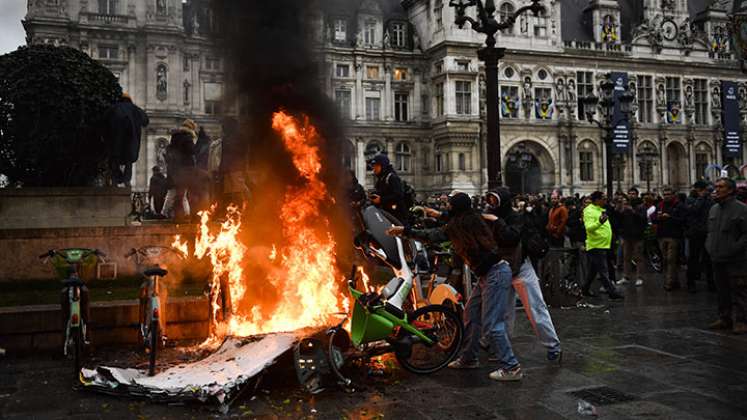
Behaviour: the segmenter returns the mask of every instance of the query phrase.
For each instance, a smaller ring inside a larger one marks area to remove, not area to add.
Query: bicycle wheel
[[[151,320],[149,343],[150,341],[149,367],[149,376],[153,376],[155,372],[156,359],[158,350],[160,337],[159,324],[157,319]]]
[[[402,367],[411,372],[419,374],[427,374],[435,372],[445,367],[457,354],[461,346],[463,334],[463,329],[461,321],[453,311],[441,305],[428,305],[417,310],[408,317],[410,323],[434,341],[433,345],[428,345],[415,339],[413,335],[402,329],[397,340],[403,341],[412,340],[413,344],[407,352],[396,352],[395,356]]]

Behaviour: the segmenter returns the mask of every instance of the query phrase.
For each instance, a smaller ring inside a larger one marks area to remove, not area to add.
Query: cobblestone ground
[[[206,418],[221,417],[351,419],[364,418],[442,418],[555,419],[592,418],[577,414],[578,400],[583,398],[595,405],[601,419],[704,419],[734,419],[747,417],[747,337],[707,331],[704,326],[715,319],[716,297],[701,287],[699,294],[691,295],[683,291],[665,293],[656,279],[649,278],[644,288],[626,287],[626,301],[607,304],[605,299],[596,300],[597,308],[552,309],[551,312],[563,343],[564,355],[562,366],[548,363],[523,316],[514,339],[515,351],[527,375],[521,383],[501,384],[489,380],[490,365],[471,371],[444,370],[429,376],[417,376],[388,365],[382,374],[369,377],[365,388],[352,393],[332,389],[311,397],[299,390],[292,375],[278,371],[275,377],[261,383],[256,393],[247,395],[235,403],[226,415],[204,406],[167,406],[74,390],[71,386],[69,362],[58,357],[43,355],[0,359],[0,418],[14,419],[99,418]],[[102,349],[95,354],[98,361],[122,360],[126,350]]]

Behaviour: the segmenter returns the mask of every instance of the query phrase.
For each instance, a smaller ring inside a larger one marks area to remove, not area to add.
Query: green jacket
[[[611,249],[612,231],[609,219],[602,224],[599,223],[599,219],[605,209],[593,204],[589,204],[583,211],[583,220],[586,231],[586,250],[599,249]]]

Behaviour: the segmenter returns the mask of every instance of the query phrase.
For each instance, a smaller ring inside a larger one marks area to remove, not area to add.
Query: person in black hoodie
[[[194,121],[188,119],[183,122],[182,126],[172,131],[170,143],[166,150],[167,178],[167,193],[162,211],[163,216],[170,217],[173,209],[175,219],[181,220],[189,214],[189,205],[186,196],[193,179],[195,170],[194,147],[197,126]]]
[[[712,268],[710,258],[705,248],[705,243],[707,235],[708,216],[710,209],[715,203],[711,198],[705,181],[700,180],[693,184],[694,199],[688,207],[687,216],[687,228],[685,234],[689,242],[689,254],[687,262],[687,280],[688,290],[691,294],[696,292],[696,281],[700,279],[702,273],[705,272],[709,290],[715,291]]]
[[[462,369],[471,369],[479,367],[478,354],[483,331],[493,353],[499,355],[500,368],[488,376],[496,381],[516,381],[521,379],[523,375],[518,361],[514,355],[506,328],[505,315],[508,294],[511,289],[511,268],[508,261],[512,258],[513,253],[505,254],[498,245],[490,228],[481,215],[472,208],[470,197],[464,193],[457,193],[449,198],[448,213],[448,222],[443,228],[425,229],[415,229],[399,226],[389,229],[389,235],[399,235],[426,242],[441,242],[450,240],[455,253],[463,259],[474,273],[479,277],[479,281],[468,300],[464,313],[465,333],[465,340],[460,356],[449,364],[449,368]]]
[[[560,360],[561,354],[560,342],[542,294],[539,279],[529,258],[524,255],[521,244],[521,235],[523,227],[522,217],[514,211],[511,205],[511,194],[507,188],[500,188],[493,192],[489,192],[486,198],[489,204],[488,212],[483,217],[491,222],[493,234],[497,245],[501,251],[501,255],[508,256],[513,273],[512,288],[507,297],[505,317],[508,330],[512,332],[515,319],[515,293],[521,299],[526,315],[541,343],[548,350],[547,357],[550,361]]]
[[[402,223],[406,223],[408,209],[406,208],[404,191],[402,182],[392,166],[387,156],[383,154],[378,154],[368,162],[372,169],[375,177],[375,192],[369,195],[370,201],[376,206],[386,211],[395,217]]]

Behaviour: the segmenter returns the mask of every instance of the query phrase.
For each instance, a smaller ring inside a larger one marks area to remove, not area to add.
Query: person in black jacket
[[[647,225],[647,221],[645,210],[642,206],[634,207],[629,198],[622,198],[622,207],[618,217],[620,228],[620,235],[622,239],[623,263],[623,267],[624,273],[623,278],[616,284],[621,285],[627,284],[635,280],[635,286],[639,287],[643,285],[642,273],[643,267],[643,242],[644,232]]]
[[[131,97],[125,92],[121,97],[107,112],[104,118],[105,123],[103,135],[107,145],[112,184],[121,187],[130,186],[132,174],[132,164],[138,160],[141,140],[142,128],[149,124],[148,116],[142,109],[132,103]]]
[[[696,281],[699,280],[703,272],[705,273],[709,290],[715,291],[712,268],[710,258],[705,248],[705,243],[707,235],[708,214],[714,202],[711,198],[705,181],[700,180],[694,183],[693,187],[694,199],[687,208],[687,228],[685,234],[689,242],[689,254],[687,262],[687,280],[688,290],[691,294],[696,292]]]
[[[663,190],[663,200],[659,205],[656,212],[652,218],[652,222],[656,224],[657,232],[657,236],[662,251],[665,275],[665,290],[669,291],[680,288],[678,276],[679,268],[679,252],[682,245],[684,233],[684,227],[686,219],[686,209],[683,203],[680,203],[672,188],[666,186]]]
[[[511,289],[511,268],[507,260],[510,256],[501,253],[491,230],[481,215],[472,208],[470,197],[464,193],[456,193],[449,198],[448,215],[448,222],[444,228],[422,229],[398,226],[388,229],[389,235],[399,235],[422,241],[435,242],[451,241],[455,253],[463,259],[474,273],[479,277],[479,281],[468,300],[464,313],[465,330],[465,339],[460,356],[449,364],[449,368],[462,369],[471,369],[479,367],[478,354],[483,333],[493,353],[499,355],[500,368],[488,376],[496,381],[516,381],[521,379],[523,375],[518,361],[514,355],[506,328],[505,315],[508,294]]]
[[[395,217],[402,223],[406,223],[408,209],[406,207],[404,203],[404,190],[401,180],[394,170],[387,156],[383,154],[378,154],[368,162],[372,169],[375,177],[375,192],[371,193],[369,198],[372,204],[386,211]]]

